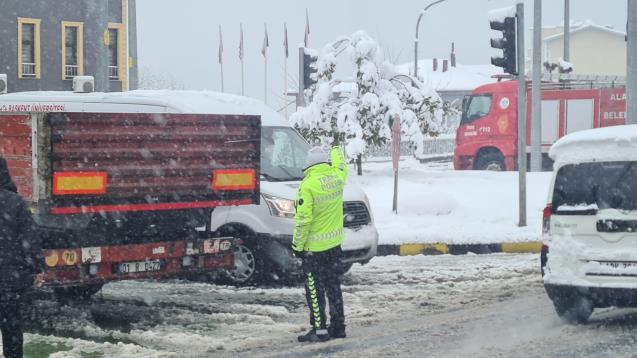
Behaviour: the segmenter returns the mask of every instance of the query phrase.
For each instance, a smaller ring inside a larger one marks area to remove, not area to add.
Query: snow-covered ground
[[[50,357],[173,357],[268,356],[306,354],[311,345],[298,345],[295,337],[309,328],[303,288],[238,288],[180,281],[158,282],[129,281],[109,284],[89,303],[74,302],[66,307],[47,299],[37,301],[36,321],[30,324],[26,338],[26,350],[53,353]],[[401,318],[453,310],[469,304],[498,301],[504,290],[523,290],[541,284],[537,255],[517,255],[496,254],[491,255],[388,257],[378,257],[366,266],[357,265],[345,277],[343,289],[348,328],[348,339],[326,343],[325,347],[345,341],[354,342],[362,338],[362,327],[378,327],[381,333],[384,322],[400,322]],[[32,354],[31,357],[46,357],[46,354]]]
[[[511,172],[454,171],[451,163],[435,164],[422,164],[413,158],[404,158],[400,163],[398,198],[398,215],[392,213],[393,184],[394,176],[391,162],[369,162],[363,164],[364,176],[356,177],[352,172],[352,179],[359,184],[368,195],[377,228],[380,235],[379,244],[427,243],[466,244],[536,241],[540,239],[542,210],[546,205],[551,172],[529,173],[527,179],[527,227],[518,228],[518,173]]]

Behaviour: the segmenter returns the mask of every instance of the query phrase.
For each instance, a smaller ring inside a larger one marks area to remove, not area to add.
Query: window
[[[122,71],[122,65],[123,65],[121,57],[123,55],[121,52],[121,41],[120,36],[121,24],[110,24],[108,31],[108,38],[109,42],[108,47],[108,75],[110,80],[121,80]]]
[[[18,18],[18,78],[34,78],[39,79],[41,73],[40,40],[40,26],[41,20],[37,19]]]
[[[83,23],[75,22],[62,22],[62,79],[71,79],[76,76],[83,75],[84,71],[83,64]]]
[[[300,180],[304,176],[303,171],[309,145],[305,141],[294,129],[286,127],[263,127],[261,138],[261,173],[268,181],[281,181]]]
[[[627,211],[637,211],[637,162],[600,162],[598,163],[586,163],[564,166],[557,172],[552,202],[553,212],[559,214],[577,213],[581,215],[595,215],[597,210],[612,209]]]
[[[461,120],[461,124],[471,123],[472,122],[489,114],[492,102],[492,95],[477,95],[475,96],[466,96],[464,102],[463,107],[463,115]]]

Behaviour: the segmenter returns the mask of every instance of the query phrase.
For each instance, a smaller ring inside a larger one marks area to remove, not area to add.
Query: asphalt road
[[[295,338],[309,327],[302,289],[294,287],[236,288],[180,281],[162,282],[123,282],[109,285],[91,301],[61,305],[52,300],[38,300],[34,319],[29,325],[26,345],[31,357],[131,357],[312,357],[316,356],[361,357],[635,357],[637,350],[637,310],[597,310],[588,324],[577,326],[566,325],[557,317],[542,287],[536,255],[495,254],[491,255],[393,257],[377,258],[365,267],[356,266],[344,279],[344,294],[348,328],[348,338],[316,344],[299,344]]]

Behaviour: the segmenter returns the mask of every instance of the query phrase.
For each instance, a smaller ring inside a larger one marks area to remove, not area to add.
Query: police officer
[[[36,226],[26,203],[17,193],[17,189],[9,173],[5,159],[0,157],[0,329],[2,333],[3,351],[5,357],[9,358],[22,357],[23,334],[20,310],[25,302],[28,290],[32,288],[36,272],[39,267],[40,241]]]
[[[308,152],[304,173],[304,178],[299,187],[296,199],[295,227],[292,248],[295,256],[302,258],[307,302],[310,310],[310,323],[312,327],[308,333],[297,338],[301,342],[320,342],[335,338],[345,338],[345,325],[341,284],[342,267],[341,260],[342,255],[341,244],[344,238],[343,225],[343,191],[348,171],[342,148],[334,147],[329,154],[321,148],[315,147]],[[326,296],[329,303],[330,327],[326,326]]]

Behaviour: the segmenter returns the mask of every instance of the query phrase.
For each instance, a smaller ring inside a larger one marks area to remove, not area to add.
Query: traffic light
[[[318,56],[315,50],[304,48],[303,51],[302,65],[303,77],[303,88],[306,89],[317,83],[317,76],[318,68],[317,66]]]
[[[503,21],[490,21],[490,27],[492,30],[501,31],[504,37],[500,38],[491,38],[491,48],[501,49],[503,53],[503,57],[492,57],[491,60],[492,65],[503,68],[505,72],[514,75],[518,75],[516,55],[516,17],[505,17]]]

